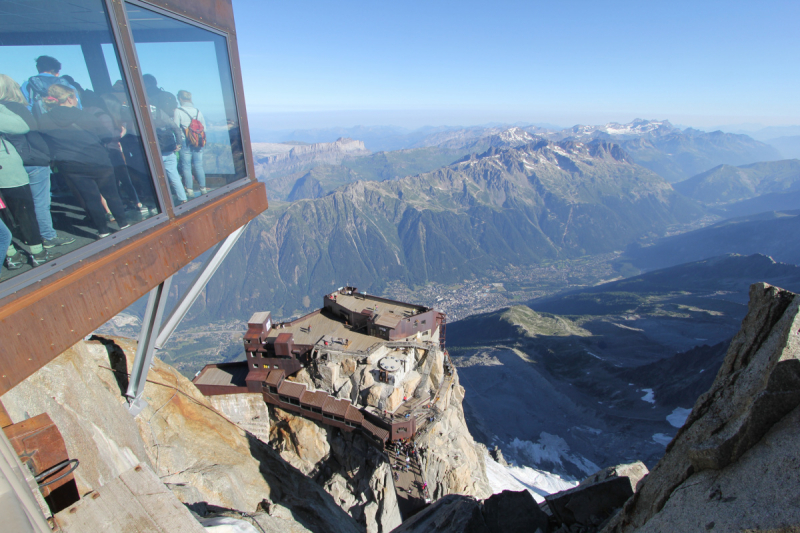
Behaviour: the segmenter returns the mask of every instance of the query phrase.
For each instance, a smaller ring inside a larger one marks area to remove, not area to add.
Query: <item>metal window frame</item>
[[[166,17],[218,35],[225,39],[225,44],[228,57],[228,68],[233,69],[231,38],[230,33],[172,11],[167,10],[160,6],[141,0],[106,0],[120,4],[125,16],[125,24],[133,46],[132,52],[138,69],[139,63],[135,48],[135,40],[132,34],[132,30],[129,24],[124,4],[128,4],[152,11]],[[246,184],[256,181],[255,176],[250,174],[245,163],[245,176],[223,186],[209,193],[190,200],[178,206],[173,205],[171,196],[165,174],[159,176],[164,180],[171,209],[176,217]],[[234,72],[230,69],[231,86],[236,115],[239,123],[242,124],[242,112],[243,104],[240,100],[236,86]],[[160,165],[162,160],[156,143],[154,147]],[[240,137],[243,152],[245,153],[244,138],[240,130]],[[146,90],[143,95],[146,101]],[[163,163],[161,169],[163,173]]]
[[[151,3],[138,0],[102,0],[121,73],[125,80],[134,118],[141,136],[142,147],[161,213],[95,242],[88,244],[29,271],[0,282],[0,300],[36,283],[43,282],[54,274],[108,250],[128,240],[189,212],[256,180],[245,162],[245,176],[177,207],[173,206],[169,186],[157,142],[154,125],[151,120],[145,91],[134,42],[125,7],[126,2],[214,33],[225,38],[229,67],[233,70],[232,33],[202,23],[198,21],[164,9]],[[231,70],[233,97],[239,124],[247,123],[242,114],[243,104],[236,86],[236,77]],[[249,156],[242,131],[240,132],[246,162]]]

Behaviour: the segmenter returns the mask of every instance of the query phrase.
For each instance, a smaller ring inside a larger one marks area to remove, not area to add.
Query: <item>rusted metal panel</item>
[[[293,333],[280,333],[275,340],[274,345],[275,354],[278,356],[290,357],[293,349],[294,349],[293,337]]]
[[[278,387],[283,381],[285,374],[283,370],[271,370],[265,380],[268,386]]]
[[[260,390],[252,391],[247,387],[242,387],[230,385],[227,386],[223,385],[206,385],[200,384],[195,387],[205,396],[222,395],[235,394],[253,392],[260,392]]]
[[[28,465],[36,476],[59,465],[63,466],[39,480],[41,492],[51,509],[56,512],[79,500],[79,495],[73,475],[70,471],[69,455],[62,435],[47,413],[44,413],[15,424],[11,424],[3,429],[19,458],[22,463]]]
[[[181,15],[185,17],[229,33],[235,33],[233,9],[231,0],[143,0],[144,2]]]
[[[139,235],[123,240],[86,261],[71,266],[0,301],[0,396],[145,294],[162,281],[179,270],[236,229],[247,223],[268,207],[263,183],[252,183]]]
[[[278,390],[279,394],[292,398],[299,400],[301,396],[305,393],[307,389],[305,384],[295,383],[296,382],[283,381]]]

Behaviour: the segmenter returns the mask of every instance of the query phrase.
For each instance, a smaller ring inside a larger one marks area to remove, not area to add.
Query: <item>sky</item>
[[[239,50],[248,112],[268,118],[276,129],[391,124],[412,128],[427,125],[464,125],[504,122],[549,123],[564,126],[630,121],[635,118],[667,119],[674,123],[704,128],[725,125],[756,127],[800,124],[799,71],[800,44],[795,25],[800,16],[800,1],[609,2],[605,1],[500,1],[487,2],[436,0],[398,2],[233,0]]]

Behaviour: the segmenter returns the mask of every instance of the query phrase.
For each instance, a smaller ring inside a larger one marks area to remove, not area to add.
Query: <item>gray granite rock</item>
[[[790,531],[800,529],[800,478],[796,475],[800,450],[798,435],[797,409],[800,404],[800,299],[793,293],[761,283],[751,286],[749,310],[740,330],[731,343],[724,362],[710,390],[699,398],[687,420],[668,447],[666,453],[618,515],[603,529],[604,533],[622,533],[652,531]]]

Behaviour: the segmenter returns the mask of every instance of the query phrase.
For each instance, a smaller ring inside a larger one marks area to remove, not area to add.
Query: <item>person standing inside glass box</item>
[[[27,107],[27,102],[20,88],[14,80],[5,74],[0,74],[0,103],[23,119],[29,127],[29,132],[23,135],[6,135],[7,140],[13,144],[21,158],[29,177],[29,183],[40,233],[45,249],[69,244],[75,241],[74,237],[66,236],[59,236],[53,226],[51,211],[51,171],[50,166],[51,160],[48,145],[38,130],[38,123]]]
[[[6,139],[6,135],[22,135],[28,132],[29,128],[24,120],[0,103],[0,192],[5,204],[18,225],[22,237],[30,248],[32,265],[37,266],[47,261],[49,256],[43,247],[35,212],[33,199],[30,188],[28,175],[23,165],[22,159],[13,145]],[[20,268],[25,262],[24,256],[13,245],[9,245],[6,251],[6,267],[11,270]]]
[[[51,149],[51,153],[60,173],[73,183],[80,194],[90,217],[101,238],[110,234],[105,211],[101,202],[101,195],[106,201],[121,230],[128,227],[127,215],[120,197],[113,167],[105,145],[111,140],[109,132],[95,116],[83,110],[77,108],[77,97],[73,89],[59,85],[52,85],[48,90],[48,97],[44,100],[48,110],[40,120],[40,128]]]
[[[180,155],[180,168],[186,190],[187,196],[194,197],[192,170],[194,166],[194,175],[199,185],[199,194],[205,194],[210,190],[206,188],[206,180],[203,159],[203,149],[205,145],[205,133],[206,123],[202,113],[193,105],[191,92],[181,89],[177,94],[179,104],[174,113],[174,121],[181,130],[182,148]]]
[[[54,84],[62,85],[75,90],[75,87],[71,85],[68,81],[60,77],[60,73],[62,66],[60,62],[55,58],[43,55],[36,58],[36,67],[39,74],[30,78],[23,83],[21,89],[30,104],[29,109],[37,118],[47,112],[47,108],[44,104],[44,100],[47,96],[49,87]],[[82,107],[79,95],[77,95],[77,106],[79,110]]]

